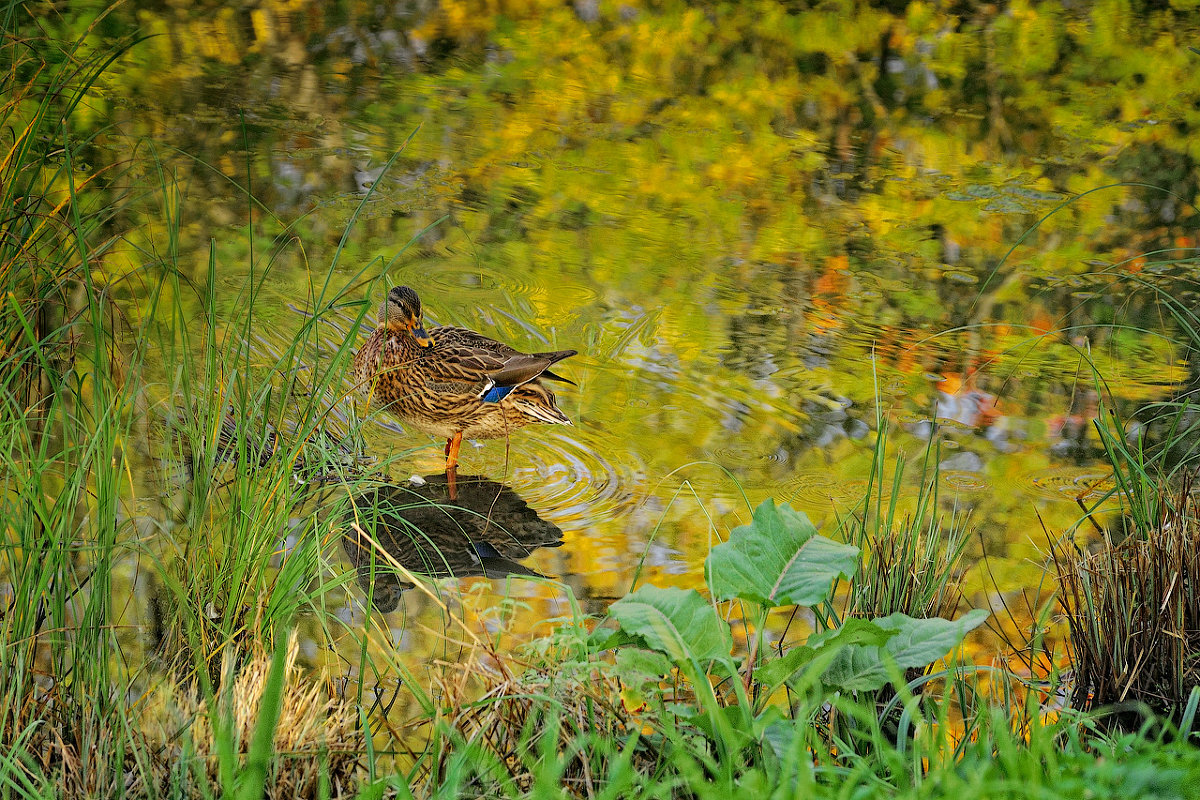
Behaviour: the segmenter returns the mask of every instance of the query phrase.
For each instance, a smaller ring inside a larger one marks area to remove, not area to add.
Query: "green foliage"
[[[614,603],[606,614],[616,633],[587,632],[580,619],[559,629],[560,642],[552,652],[541,649],[534,667],[518,682],[509,681],[487,693],[503,705],[485,719],[465,714],[469,731],[486,731],[492,760],[504,753],[537,751],[554,762],[555,752],[587,753],[590,773],[564,762],[504,768],[501,780],[541,782],[541,775],[610,775],[630,768],[644,776],[647,796],[674,795],[676,782],[693,792],[699,781],[738,790],[786,785],[852,785],[858,780],[875,791],[894,791],[925,755],[899,755],[902,744],[887,727],[903,707],[903,718],[932,722],[949,709],[949,699],[922,701],[906,670],[927,667],[955,648],[989,613],[975,610],[956,620],[918,619],[900,613],[869,620],[833,614],[834,587],[857,572],[858,548],[828,541],[811,546],[819,538],[805,515],[767,500],[755,511],[752,521],[714,549],[708,575],[713,582],[722,573],[727,598],[773,598],[750,608],[755,626],[749,654],[734,654],[731,626],[698,591],[642,586]],[[769,653],[761,645],[765,614],[785,597],[801,596],[825,613],[827,628]],[[592,716],[607,708],[592,725],[613,735],[607,747],[575,732],[550,749],[546,737],[563,737],[561,725],[571,725],[582,707]],[[773,593],[760,588],[784,575],[817,576],[807,579],[808,589]],[[744,571],[724,567],[747,557],[757,558],[764,569]],[[945,675],[968,696],[969,673],[956,671]],[[515,722],[545,713],[556,708],[550,717],[516,731]],[[613,708],[611,694],[619,680],[622,709]],[[484,782],[507,794],[506,784],[493,776]],[[481,741],[478,735],[452,748],[452,753]],[[641,710],[636,720],[628,719],[629,707]],[[531,699],[549,690],[546,704]],[[622,741],[622,731],[637,732]]]
[[[236,791],[237,800],[254,800],[263,797],[265,785],[272,761],[277,757],[274,745],[276,727],[279,721],[282,696],[285,685],[287,639],[281,636],[278,640],[265,687],[261,699],[260,710],[245,768]],[[224,788],[227,795],[236,794],[227,782]]]
[[[770,608],[788,605],[816,605],[827,599],[831,582],[854,575],[858,565],[859,548],[835,542],[818,534],[805,515],[795,511],[785,504],[779,507],[769,498],[755,510],[752,524],[733,529],[728,541],[714,548],[706,561],[709,587],[717,601],[739,598]]]
[[[260,282],[251,266],[243,331],[217,331],[215,260],[199,290],[178,264],[179,188],[166,177],[157,196],[166,225],[161,258],[143,272],[142,316],[114,302],[123,290],[100,279],[99,265],[123,238],[109,228],[126,208],[117,170],[90,171],[82,164],[98,133],[76,134],[101,75],[131,43],[93,52],[84,40],[57,42],[30,35],[23,25],[33,4],[9,3],[0,48],[8,88],[0,116],[15,136],[0,165],[5,213],[0,226],[0,575],[0,671],[14,678],[0,689],[0,794],[27,796],[158,795],[193,796],[207,780],[179,767],[173,754],[179,735],[195,730],[194,717],[156,742],[139,694],[166,681],[205,689],[212,710],[220,676],[231,682],[250,656],[270,643],[282,644],[298,610],[314,611],[320,597],[343,579],[320,580],[320,554],[328,527],[313,513],[301,516],[298,545],[281,553],[280,540],[306,496],[294,473],[294,463],[321,450],[307,445],[325,432],[328,394],[339,396],[350,344],[309,374],[309,401],[297,413],[295,373],[318,337],[312,321],[271,368],[258,370],[246,344],[254,324],[253,298]],[[283,674],[275,671],[261,717],[246,791],[259,797],[266,775],[281,763],[272,742]],[[181,519],[154,518],[135,511],[143,496],[173,491]],[[229,788],[238,760],[228,735],[195,742],[206,758],[218,748]],[[152,598],[122,596],[118,580],[150,574]],[[269,439],[287,418],[299,436],[282,449]],[[149,448],[163,472],[146,481],[137,464]],[[119,187],[99,204],[96,187],[109,179]],[[179,469],[187,476],[172,487],[154,483]],[[325,314],[339,296],[315,292]],[[129,635],[130,628],[157,632],[158,638]],[[231,670],[218,676],[224,653]]]
[[[106,324],[112,300],[91,274],[92,260],[112,244],[102,230],[121,206],[120,198],[97,209],[84,194],[90,180],[76,174],[80,154],[91,142],[67,137],[98,76],[124,48],[103,54],[81,53],[81,41],[56,43],[12,23],[20,4],[10,3],[0,24],[0,85],[4,86],[0,123],[10,134],[0,155],[0,342],[0,586],[0,672],[9,677],[0,688],[0,749],[7,752],[0,778],[4,793],[39,792],[55,761],[48,745],[50,733],[72,754],[86,754],[97,781],[120,774],[123,734],[129,723],[122,692],[113,689],[116,671],[108,656],[119,649],[111,598],[113,575],[130,553],[128,522],[121,513],[128,487],[125,447],[135,427],[134,388]],[[74,301],[74,287],[85,299]]]
[[[638,637],[651,649],[659,651],[677,663],[693,658],[703,662],[728,657],[732,648],[732,639],[728,625],[717,616],[714,608],[697,593],[676,588],[660,588],[644,585],[610,606],[609,613],[625,631]]]
[[[732,531],[729,541],[714,548],[708,564],[710,590],[716,600],[741,598],[758,604],[760,612],[797,600],[808,606],[829,606],[835,582],[857,573],[859,549],[819,536],[805,515],[767,499],[755,510],[751,524]],[[986,620],[989,612],[975,609],[957,620],[915,619],[899,612],[869,621],[853,618],[812,636],[763,666],[746,661],[754,676],[773,688],[782,684],[821,685],[828,691],[877,691],[912,667],[924,668],[961,644],[967,634]],[[697,592],[643,586],[610,607],[609,614],[623,632],[680,666],[694,662],[728,661],[732,638],[727,626]],[[757,617],[760,629],[764,616]]]
[[[946,614],[958,605],[957,585],[968,535],[967,515],[955,508],[947,521],[940,516],[938,468],[940,434],[933,427],[918,470],[919,489],[915,503],[904,511],[900,501],[908,463],[902,453],[896,456],[889,482],[886,459],[892,436],[891,423],[879,412],[876,421],[876,437],[864,495],[850,514],[839,521],[839,533],[864,551],[863,567],[850,577],[851,612],[860,616],[886,616],[900,612],[923,618]]]
[[[931,619],[915,619],[899,613],[874,620],[873,624],[884,634],[891,634],[881,643],[847,643],[821,677],[827,685],[850,691],[873,691],[881,688],[895,676],[896,671],[917,667],[924,668],[958,646],[969,632],[985,622],[991,613],[976,608],[957,620]],[[815,635],[807,644],[814,647],[829,646],[830,642],[822,638],[838,634],[839,630]],[[812,639],[821,639],[815,644]]]

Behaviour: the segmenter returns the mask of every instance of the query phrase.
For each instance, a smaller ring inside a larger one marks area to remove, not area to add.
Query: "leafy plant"
[[[820,536],[805,515],[767,499],[755,510],[751,524],[734,529],[728,542],[714,547],[706,563],[708,584],[715,602],[738,600],[746,604],[753,638],[746,657],[733,656],[731,626],[719,614],[717,608],[695,591],[643,586],[612,605],[608,613],[621,632],[613,637],[596,637],[596,645],[633,644],[661,657],[685,675],[698,700],[695,710],[681,712],[713,737],[722,754],[728,758],[751,744],[761,746],[770,736],[779,738],[779,727],[810,722],[827,699],[840,693],[874,692],[894,683],[904,690],[903,670],[929,665],[959,645],[967,634],[986,620],[989,612],[977,609],[956,620],[914,618],[899,612],[871,620],[839,617],[833,592],[837,581],[852,578],[859,566],[859,548]],[[809,607],[819,630],[777,656],[761,656],[769,611],[792,603]],[[786,724],[771,699],[783,686],[808,701]],[[713,687],[729,686],[720,698]]]

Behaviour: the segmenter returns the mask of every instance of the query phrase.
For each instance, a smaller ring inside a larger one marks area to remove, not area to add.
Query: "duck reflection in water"
[[[508,486],[479,476],[456,476],[456,498],[451,500],[451,487],[445,474],[416,478],[401,485],[384,485],[356,495],[347,516],[343,547],[356,570],[359,584],[373,599],[376,608],[385,613],[397,608],[402,593],[414,585],[404,574],[394,569],[386,555],[374,553],[374,587],[372,593],[372,555],[375,543],[407,571],[432,578],[478,576],[500,578],[509,575],[546,577],[517,562],[541,547],[559,547],[562,543],[562,530],[542,518]]]

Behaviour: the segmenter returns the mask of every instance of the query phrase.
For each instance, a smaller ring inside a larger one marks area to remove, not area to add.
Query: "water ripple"
[[[527,280],[527,273],[505,273],[490,266],[478,264],[457,264],[449,262],[439,264],[437,269],[428,269],[427,265],[421,263],[409,264],[395,272],[396,284],[408,284],[418,288],[424,298],[461,296],[465,293],[476,293],[491,300],[499,296],[526,298],[535,295],[541,288]]]
[[[795,505],[827,511],[831,506],[847,506],[861,501],[865,496],[868,484],[866,480],[841,480],[825,471],[797,473],[787,484],[792,491],[792,500]]]
[[[778,448],[770,452],[757,452],[748,450],[744,448],[720,447],[707,451],[712,460],[721,465],[742,465],[749,466],[761,464],[784,463],[787,459],[787,455],[783,448]]]
[[[644,467],[628,449],[617,447],[614,441],[604,448],[606,455],[576,438],[555,432],[537,431],[537,442],[520,453],[519,463],[510,473],[508,481],[519,494],[546,519],[554,522],[565,530],[589,527],[598,522],[615,518],[630,511],[637,504],[645,473]]]
[[[1115,487],[1112,470],[1105,467],[1067,467],[1063,466],[1038,471],[1024,475],[1022,489],[1035,496],[1059,501],[1073,502],[1078,499],[1087,502],[1099,500]]]
[[[981,473],[963,470],[940,470],[939,479],[943,489],[958,493],[975,493],[987,491],[992,488],[991,484]]]

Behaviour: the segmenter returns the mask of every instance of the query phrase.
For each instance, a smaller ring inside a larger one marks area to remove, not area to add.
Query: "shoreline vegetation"
[[[270,270],[251,270],[233,314],[218,315],[216,250],[200,282],[177,263],[179,187],[167,171],[130,176],[131,163],[81,171],[81,154],[106,131],[88,131],[76,118],[101,76],[137,39],[100,54],[62,42],[53,57],[13,25],[20,3],[7,7],[0,239],[0,673],[0,797],[257,798],[261,797],[716,798],[743,797],[1190,797],[1200,778],[1195,655],[1200,651],[1200,515],[1193,490],[1198,420],[1189,394],[1161,403],[1132,439],[1118,409],[1102,408],[1096,424],[1118,482],[1110,496],[1084,506],[1079,524],[1099,543],[1085,550],[1076,531],[1046,531],[1060,589],[1008,666],[968,663],[959,646],[991,613],[967,608],[957,589],[972,521],[944,515],[937,493],[937,435],[917,467],[921,489],[914,503],[897,502],[904,463],[888,445],[889,423],[882,410],[876,420],[874,463],[860,505],[823,533],[784,502],[764,501],[705,560],[704,592],[640,583],[600,616],[586,614],[569,591],[570,611],[515,649],[445,605],[445,658],[420,666],[406,662],[371,593],[386,573],[407,591],[441,599],[384,548],[372,547],[348,569],[339,549],[348,527],[376,532],[353,498],[386,494],[362,448],[361,421],[346,406],[346,371],[381,278],[318,270],[306,317],[287,349],[267,359],[251,348],[256,298]],[[169,234],[142,274],[111,280],[97,266],[119,240],[121,206],[158,203]],[[358,660],[339,673],[305,668],[301,640],[324,642],[356,641]],[[1200,353],[1200,319],[1188,303],[1159,295],[1187,350]],[[141,497],[168,496],[176,522],[165,536],[136,510]],[[146,625],[113,590],[117,578],[150,587]],[[348,623],[328,609],[329,596],[364,593],[364,619]],[[1069,626],[1068,653],[1053,652],[1042,636],[1059,617]],[[156,487],[133,475],[134,457],[157,463]],[[1097,509],[1106,501],[1120,504],[1120,528],[1108,525]],[[137,309],[125,304],[123,281],[140,281]],[[388,713],[402,692],[413,713],[399,721]],[[1161,286],[1132,275],[1129,286],[1161,294]],[[533,546],[556,547],[553,525]],[[1168,263],[1196,270],[1195,257]],[[327,322],[352,335],[329,337]]]

